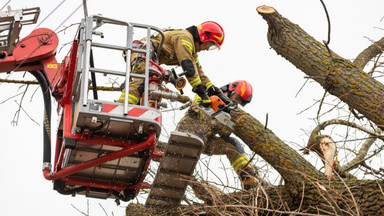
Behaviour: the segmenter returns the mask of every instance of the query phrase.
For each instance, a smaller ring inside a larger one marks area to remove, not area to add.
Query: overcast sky
[[[276,135],[296,149],[305,146],[308,137],[306,133],[316,126],[314,121],[310,119],[316,116],[317,108],[312,108],[302,114],[297,114],[321,98],[324,92],[318,83],[311,82],[304,86],[303,90],[297,95],[306,80],[304,74],[270,48],[266,38],[267,24],[256,11],[257,6],[271,5],[282,15],[298,25],[320,42],[327,39],[327,21],[321,2],[317,0],[268,0],[254,1],[248,0],[232,1],[207,0],[185,1],[176,0],[168,1],[113,1],[89,0],[88,5],[88,14],[102,14],[103,16],[131,22],[148,24],[163,28],[185,28],[211,19],[221,24],[226,34],[225,42],[220,51],[202,52],[199,58],[205,72],[211,79],[214,85],[220,86],[234,80],[245,79],[253,85],[254,93],[253,102],[244,109],[263,123],[268,112],[268,126]],[[54,215],[58,216],[71,215],[81,215],[72,205],[86,212],[88,198],[82,196],[72,197],[60,195],[52,189],[52,183],[44,179],[41,171],[43,143],[42,136],[43,102],[40,89],[35,86],[29,86],[28,93],[24,98],[23,105],[25,112],[21,112],[17,127],[11,124],[22,95],[3,102],[26,89],[17,85],[0,83],[0,174],[0,215]],[[331,18],[332,26],[330,49],[346,59],[353,59],[374,40],[380,39],[383,35],[384,2],[380,0],[345,0],[331,1],[327,0],[326,4]],[[61,26],[59,25],[81,4],[81,0],[66,0],[54,13],[39,26],[56,30],[80,21],[84,16],[82,7]],[[38,24],[55,8],[60,4],[63,0],[0,0],[0,8],[7,3],[14,9],[40,7],[41,12]],[[123,203],[118,208],[113,200],[104,200],[88,199],[91,207],[89,215],[105,215],[99,205],[103,206],[109,215],[124,215],[124,208],[127,204]],[[75,37],[76,26],[59,34],[60,46],[69,42]],[[169,118],[163,120],[168,132],[174,130],[174,125],[184,112],[175,113],[175,119]],[[23,73],[14,73],[10,75],[3,73],[0,78],[23,79]],[[21,37],[28,35],[36,26],[26,26],[22,29]],[[62,60],[66,53],[65,48],[57,54],[58,62]],[[52,135],[56,132],[56,117],[53,116]],[[223,157],[224,166],[230,167],[228,161]],[[117,98],[120,93],[110,93],[111,97]],[[24,79],[33,79],[28,73]],[[192,95],[187,87],[186,93]],[[55,104],[52,112],[55,116]],[[221,168],[216,172],[223,172]]]

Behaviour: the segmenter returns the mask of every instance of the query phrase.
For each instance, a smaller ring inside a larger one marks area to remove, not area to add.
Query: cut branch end
[[[264,6],[260,6],[256,8],[257,12],[260,13],[266,14],[275,13],[276,11],[276,9],[270,6],[262,5]]]

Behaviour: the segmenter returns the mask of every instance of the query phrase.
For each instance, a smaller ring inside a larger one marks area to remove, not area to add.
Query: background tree
[[[321,156],[320,144],[321,132],[331,125],[335,125],[333,130],[343,127],[348,127],[347,135],[353,137],[348,133],[366,134],[355,151],[356,155],[343,162],[345,164],[336,163],[333,177],[329,180],[313,165],[256,119],[239,108],[231,112],[232,120],[236,122],[235,134],[240,138],[258,155],[271,165],[283,178],[284,184],[278,186],[260,187],[248,193],[243,191],[231,194],[221,193],[211,185],[201,182],[196,182],[192,184],[205,204],[186,208],[180,212],[186,214],[191,212],[205,214],[254,214],[258,213],[320,215],[384,215],[383,168],[375,169],[369,166],[366,162],[369,158],[377,157],[383,148],[381,131],[384,125],[384,85],[374,77],[374,73],[380,73],[380,57],[384,50],[383,42],[384,38],[376,42],[360,53],[356,59],[352,62],[339,56],[329,48],[327,42],[322,43],[317,41],[297,25],[280,15],[274,8],[267,6],[261,6],[256,9],[268,25],[268,42],[275,51],[321,85],[326,92],[320,101],[319,112],[325,100],[325,95],[332,94],[340,100],[332,109],[340,109],[336,106],[345,103],[348,107],[349,114],[346,119],[331,119],[321,123],[311,132],[305,152],[315,151]],[[347,172],[357,168],[363,169],[372,175],[361,178],[361,174],[354,175]],[[374,61],[374,65],[367,73],[362,70],[369,61]],[[341,146],[343,151],[350,151]]]

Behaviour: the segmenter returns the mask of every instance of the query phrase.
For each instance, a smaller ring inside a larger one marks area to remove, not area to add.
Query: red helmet
[[[251,84],[244,80],[239,80],[230,83],[228,88],[229,96],[236,93],[240,98],[241,102],[242,107],[243,106],[248,103],[252,100],[253,93],[253,89],[251,85]]]
[[[212,41],[220,48],[223,43],[224,39],[224,31],[222,27],[217,23],[212,21],[206,21],[197,27],[200,40],[202,41],[200,42]]]

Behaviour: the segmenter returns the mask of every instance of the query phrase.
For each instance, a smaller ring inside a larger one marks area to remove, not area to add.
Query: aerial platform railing
[[[20,31],[23,25],[35,24],[36,23],[40,13],[40,8],[38,7],[25,9],[15,10],[11,10],[10,6],[8,6],[7,11],[0,11],[0,52],[1,50],[0,58],[4,58],[7,56],[13,55],[13,51],[18,40]]]
[[[148,57],[145,62],[145,74],[137,74],[131,73],[131,52],[143,53],[146,57],[151,55],[150,44],[151,44],[150,39],[153,31],[154,31],[161,35],[162,39],[155,53],[159,53],[163,44],[164,34],[159,28],[153,26],[135,23],[131,23],[99,16],[92,16],[90,17],[86,17],[83,21],[83,36],[80,40],[80,44],[84,44],[83,54],[80,49],[78,54],[83,56],[83,58],[77,58],[80,60],[78,64],[78,73],[80,70],[82,74],[81,80],[82,84],[81,93],[80,93],[83,107],[88,105],[88,97],[89,87],[88,83],[89,77],[89,73],[98,73],[115,75],[120,76],[124,76],[125,78],[126,89],[129,89],[130,78],[139,78],[144,80],[144,98],[142,106],[149,107],[148,97],[149,61]],[[126,53],[125,58],[125,71],[117,71],[101,68],[91,67],[90,62],[91,51],[92,47],[102,48],[121,51]],[[122,46],[100,43],[93,42],[92,37],[94,34],[98,35],[103,34],[95,30],[104,24],[109,24],[122,26],[126,26],[126,46]],[[147,38],[145,49],[133,48],[133,35],[136,28],[147,29],[146,39]],[[125,97],[123,113],[126,115],[128,112],[128,97]]]

